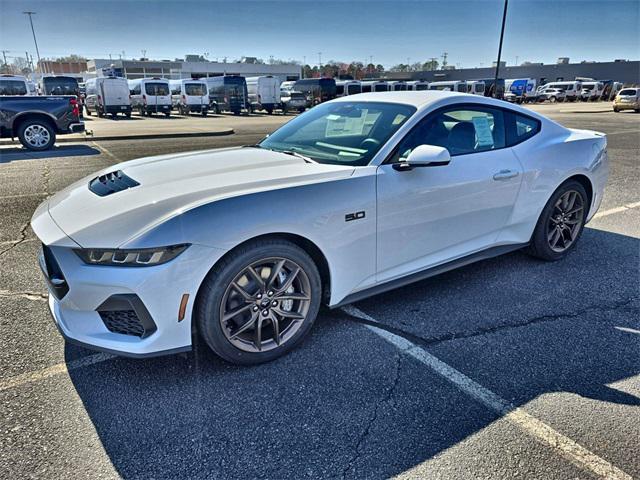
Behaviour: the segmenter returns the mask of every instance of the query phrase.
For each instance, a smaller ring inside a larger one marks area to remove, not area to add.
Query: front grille
[[[99,196],[105,196],[134,187],[139,186],[140,184],[125,174],[120,169],[97,177],[93,179],[89,182],[89,190]]]
[[[112,332],[140,337],[144,337],[145,330],[134,310],[123,310],[121,311],[101,311],[99,314],[107,329]]]
[[[151,316],[141,300],[136,294],[117,294],[111,296],[96,309],[105,326],[110,332],[115,333],[134,336],[141,338],[146,338],[155,332],[157,327]]]

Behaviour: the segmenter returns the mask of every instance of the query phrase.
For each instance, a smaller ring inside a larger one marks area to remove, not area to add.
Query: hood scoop
[[[96,177],[89,182],[89,190],[95,194],[102,197],[141,185],[139,183],[128,176],[121,170],[112,172]]]

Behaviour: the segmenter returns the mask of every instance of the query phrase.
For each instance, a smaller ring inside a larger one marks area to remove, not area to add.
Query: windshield
[[[186,83],[185,86],[185,92],[187,95],[194,96],[199,96],[206,95],[206,88],[204,84],[198,83]]]
[[[259,147],[279,151],[297,152],[319,163],[340,164],[358,166],[367,165],[378,151],[408,118],[416,111],[415,107],[400,104],[371,102],[337,102],[322,104],[317,106],[286,124],[260,143]]]
[[[169,88],[168,84],[160,82],[156,82],[152,83],[145,83],[145,91],[147,95],[164,96],[169,95]]]

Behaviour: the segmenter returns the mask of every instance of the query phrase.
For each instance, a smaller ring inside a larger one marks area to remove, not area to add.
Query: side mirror
[[[410,170],[417,167],[424,167],[443,166],[449,164],[451,160],[449,152],[446,148],[432,145],[420,145],[414,148],[405,161],[398,162],[393,164],[393,168],[401,171],[406,170]]]

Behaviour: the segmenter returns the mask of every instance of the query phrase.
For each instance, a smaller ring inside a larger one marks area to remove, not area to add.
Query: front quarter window
[[[290,151],[297,152],[310,158],[316,162],[357,166],[367,165],[379,150],[416,110],[413,106],[401,104],[377,102],[336,102],[319,105],[288,123],[260,143],[260,147],[277,151]]]

